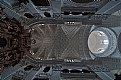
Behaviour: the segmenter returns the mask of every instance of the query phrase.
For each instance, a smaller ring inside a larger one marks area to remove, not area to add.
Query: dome
[[[99,54],[104,52],[104,50],[105,52],[108,47],[109,43],[109,41],[108,36],[102,31],[95,31],[91,32],[91,34],[89,35],[88,42],[88,46],[90,51],[95,54]]]

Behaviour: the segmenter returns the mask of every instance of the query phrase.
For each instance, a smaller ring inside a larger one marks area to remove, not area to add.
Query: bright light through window
[[[109,44],[109,41],[107,40],[103,40],[104,45],[105,44]]]

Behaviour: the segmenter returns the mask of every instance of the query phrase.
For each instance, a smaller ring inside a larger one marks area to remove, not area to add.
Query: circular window
[[[95,54],[99,54],[102,53],[108,48],[109,42],[108,36],[103,32],[101,31],[95,31],[91,32],[91,34],[89,35],[88,42],[88,46],[91,52]]]

